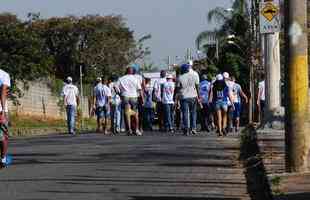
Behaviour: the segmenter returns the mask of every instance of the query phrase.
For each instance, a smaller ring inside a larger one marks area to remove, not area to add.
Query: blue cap
[[[136,63],[133,63],[131,66],[134,70],[136,73],[140,71],[140,65]]]
[[[190,67],[190,65],[188,64],[183,64],[181,65],[181,69],[184,73],[184,71],[188,71]]]

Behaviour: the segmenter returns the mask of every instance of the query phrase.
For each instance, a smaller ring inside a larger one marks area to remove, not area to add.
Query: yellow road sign
[[[275,17],[279,14],[279,8],[271,2],[270,2],[266,4],[262,10],[261,13],[267,20],[271,22],[274,18]]]

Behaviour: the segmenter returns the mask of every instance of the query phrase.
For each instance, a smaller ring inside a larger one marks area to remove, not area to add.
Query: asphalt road
[[[116,136],[106,136],[98,134],[88,134],[75,136],[59,135],[31,138],[26,138],[11,140],[9,151],[14,160],[12,165],[0,171],[0,197],[4,200],[58,200],[62,199],[71,200],[122,200],[126,199],[137,200],[200,200],[204,199],[211,200],[236,200],[242,198],[247,198],[246,182],[242,168],[238,162],[239,148],[239,141],[237,136],[231,136],[224,138],[218,138],[213,134],[201,134],[194,136],[185,137],[180,134],[173,136],[162,133],[146,133],[141,137],[120,135]]]

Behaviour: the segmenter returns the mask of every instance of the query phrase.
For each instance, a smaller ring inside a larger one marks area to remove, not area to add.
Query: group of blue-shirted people
[[[236,81],[235,77],[231,76],[226,72],[216,75],[211,81],[206,74],[199,75],[192,67],[191,63],[180,65],[180,70],[178,74],[174,74],[161,70],[159,79],[153,80],[140,74],[138,68],[134,65],[127,68],[124,76],[120,77],[114,76],[108,79],[98,77],[93,92],[92,105],[92,113],[96,115],[97,119],[97,132],[102,132],[106,134],[114,133],[115,134],[126,131],[128,135],[136,135],[141,136],[143,131],[149,131],[158,130],[173,133],[177,130],[182,130],[184,135],[197,134],[197,124],[200,124],[200,131],[207,131],[216,130],[219,136],[223,136],[230,132],[238,132],[240,125],[240,117],[243,103],[247,103],[248,99],[241,87]],[[79,96],[77,87],[72,84],[72,78],[68,77],[67,82],[63,90],[64,102],[67,108],[68,130],[70,134],[75,134],[74,121],[74,116],[76,111],[76,107],[79,103]]]

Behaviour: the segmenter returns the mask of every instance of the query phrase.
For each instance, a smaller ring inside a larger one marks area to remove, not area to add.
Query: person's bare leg
[[[240,118],[238,116],[236,119],[236,130],[239,130],[240,124]]]
[[[97,118],[97,130],[95,130],[99,133],[100,132],[101,124],[100,118]]]
[[[223,125],[222,126],[223,130],[226,130],[227,126],[227,112],[223,110],[222,111],[222,119],[223,117],[222,121]]]
[[[128,128],[128,132],[131,133],[132,133],[131,126],[131,111],[130,107],[126,106],[125,109],[125,122]]]
[[[136,134],[138,135],[142,135],[141,131],[139,129],[139,113],[137,112],[135,112],[134,117],[135,117],[136,125]]]
[[[217,122],[219,134],[220,137],[222,134],[222,117],[221,110],[217,110],[216,112],[217,114]]]

